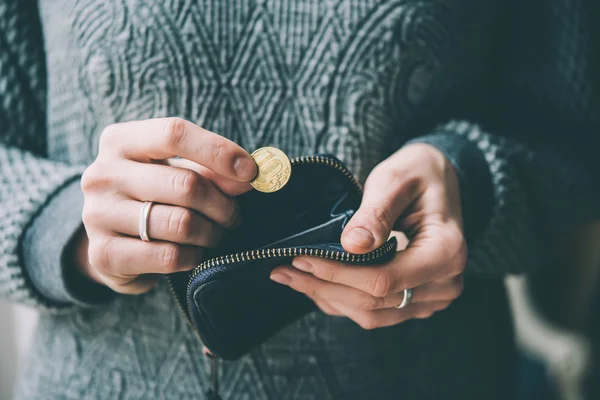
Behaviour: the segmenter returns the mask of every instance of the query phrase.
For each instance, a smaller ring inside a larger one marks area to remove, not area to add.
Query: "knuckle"
[[[82,220],[83,224],[87,227],[96,225],[98,221],[100,221],[103,217],[102,212],[96,206],[92,205],[88,202],[84,202],[84,206],[82,212]]]
[[[314,268],[314,273],[316,277],[329,282],[337,282],[338,272],[335,266],[330,263],[327,262],[323,263],[317,263],[312,265],[318,264],[322,264],[320,268]]]
[[[116,143],[119,135],[118,130],[118,124],[111,124],[106,126],[101,133],[99,143],[99,150],[102,151],[108,149],[112,149]]]
[[[109,180],[108,176],[103,168],[96,162],[94,162],[84,170],[80,181],[80,185],[82,190],[84,194],[92,192],[106,185]]]
[[[388,211],[382,207],[378,206],[368,206],[364,211],[386,229],[392,229],[394,222],[390,216]]]
[[[395,187],[397,187],[399,191],[406,194],[408,197],[412,198],[416,197],[418,192],[421,185],[421,181],[420,176],[402,169],[392,168],[391,179]]]
[[[88,260],[91,266],[95,269],[100,269],[102,264],[103,259],[102,261],[101,254],[102,254],[98,247],[92,239],[90,239],[90,241],[88,249]]]
[[[101,272],[108,273],[112,272],[111,253],[111,248],[109,240],[101,240],[90,238],[90,241],[88,251],[88,257],[90,265],[95,269]]]
[[[186,122],[184,119],[177,117],[171,117],[166,119],[164,128],[163,133],[163,139],[165,144],[167,148],[172,149],[179,148],[185,139],[186,133]]]
[[[168,231],[172,233],[176,238],[182,240],[186,239],[190,237],[192,233],[193,223],[193,216],[191,210],[177,208],[172,211],[168,219]]]
[[[93,169],[94,164],[91,164],[90,166],[85,169],[82,175],[80,183],[81,183],[81,188],[84,193],[89,191],[94,188],[95,184],[95,175],[94,177],[95,172]]]
[[[163,246],[159,254],[159,265],[163,271],[169,272],[176,271],[178,267],[181,254],[180,248],[177,246],[168,244]]]
[[[226,153],[225,145],[223,143],[216,141],[214,141],[210,147],[211,149],[211,157],[212,161],[216,162],[217,161]]]
[[[311,272],[315,277],[322,280],[331,282],[335,282],[336,277],[337,273],[334,266],[326,260],[314,260],[317,262],[311,261],[311,264],[313,268]]]
[[[233,165],[234,160],[233,159],[235,155],[235,151],[231,143],[226,140],[220,136],[214,134],[207,138],[207,144],[204,148],[205,153],[204,155],[207,161],[214,165]]]
[[[85,205],[85,202],[84,205],[82,212],[82,221],[84,226],[88,227],[92,225],[95,219],[94,214],[90,209],[90,207]]]
[[[392,293],[393,289],[396,284],[396,279],[391,273],[386,270],[379,270],[375,271],[371,278],[365,282],[365,288],[368,293],[375,297],[382,298]]]
[[[300,276],[295,276],[290,285],[293,289],[305,294],[307,296],[312,299],[320,299],[319,292],[319,288],[315,284]]]
[[[172,175],[172,183],[173,191],[177,197],[190,201],[196,196],[197,190],[200,186],[200,176],[193,171],[189,170],[182,170]]]

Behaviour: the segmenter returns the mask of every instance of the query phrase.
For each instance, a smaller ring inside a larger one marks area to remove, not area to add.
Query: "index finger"
[[[292,265],[300,270],[311,273],[319,279],[352,287],[366,292],[376,297],[385,297],[391,294],[400,292],[406,289],[417,287],[429,282],[445,278],[460,273],[466,261],[466,247],[462,241],[457,240],[452,243],[445,243],[442,235],[424,235],[420,238],[417,238],[404,250],[397,253],[393,260],[386,264],[379,266],[358,266],[312,257],[299,257],[293,260]]]
[[[168,160],[168,164],[175,167],[190,169],[196,172],[210,181],[222,192],[231,197],[236,197],[253,189],[249,182],[241,182],[228,179],[201,165],[192,161],[181,158],[173,158]]]
[[[246,182],[252,180],[257,172],[256,164],[248,152],[233,142],[217,134],[204,129],[184,119],[174,117],[172,118],[162,118],[111,125],[103,132],[101,140],[101,149],[107,146],[118,148],[121,155],[129,159],[141,161],[163,160],[178,156],[200,164],[220,175],[238,181]]]

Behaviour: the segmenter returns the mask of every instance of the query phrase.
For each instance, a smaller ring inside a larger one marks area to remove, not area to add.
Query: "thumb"
[[[417,181],[404,176],[401,172],[384,168],[376,169],[369,176],[365,185],[363,198],[359,209],[346,226],[342,234],[341,243],[345,250],[351,253],[360,254],[366,253],[374,250],[385,243],[389,237],[396,221],[417,195]]]

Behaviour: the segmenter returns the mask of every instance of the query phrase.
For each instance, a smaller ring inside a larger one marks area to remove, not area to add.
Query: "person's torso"
[[[292,156],[322,152],[335,154],[363,179],[374,165],[408,138],[458,115],[477,114],[486,92],[483,84],[497,1],[467,0],[230,0],[40,0],[40,5],[46,45],[48,80],[48,146],[50,159],[87,164],[94,159],[101,130],[110,123],[157,117],[180,116],[230,138],[250,151],[265,145],[280,147]],[[179,315],[164,284],[145,296],[120,297],[105,310],[82,310],[64,316],[42,316],[22,388],[24,399],[39,396],[103,398],[198,398],[208,385],[207,364],[201,355],[201,346]],[[424,335],[416,323],[368,333],[349,320],[313,313],[288,327],[244,359],[222,366],[222,389],[229,398],[385,398],[431,390],[424,380],[415,379],[424,356],[419,346],[402,346],[409,342],[434,343],[435,329]],[[457,370],[447,387],[470,387]]]
[[[280,147],[293,156],[324,152],[338,156],[362,179],[373,166],[407,139],[459,113],[468,114],[480,101],[492,38],[497,5],[495,0],[431,0],[427,1],[381,0],[162,1],[48,0],[40,2],[46,45],[48,69],[48,120],[50,157],[72,162],[89,163],[95,156],[100,133],[109,123],[166,116],[180,116],[232,139],[250,151],[265,145]]]

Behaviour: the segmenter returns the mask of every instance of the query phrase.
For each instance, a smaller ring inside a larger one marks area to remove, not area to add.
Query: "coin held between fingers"
[[[253,152],[251,156],[256,162],[258,169],[257,176],[249,183],[257,190],[266,193],[270,193],[275,192],[283,188],[289,180],[291,175],[291,162],[285,153],[279,149],[272,147],[263,147]]]

